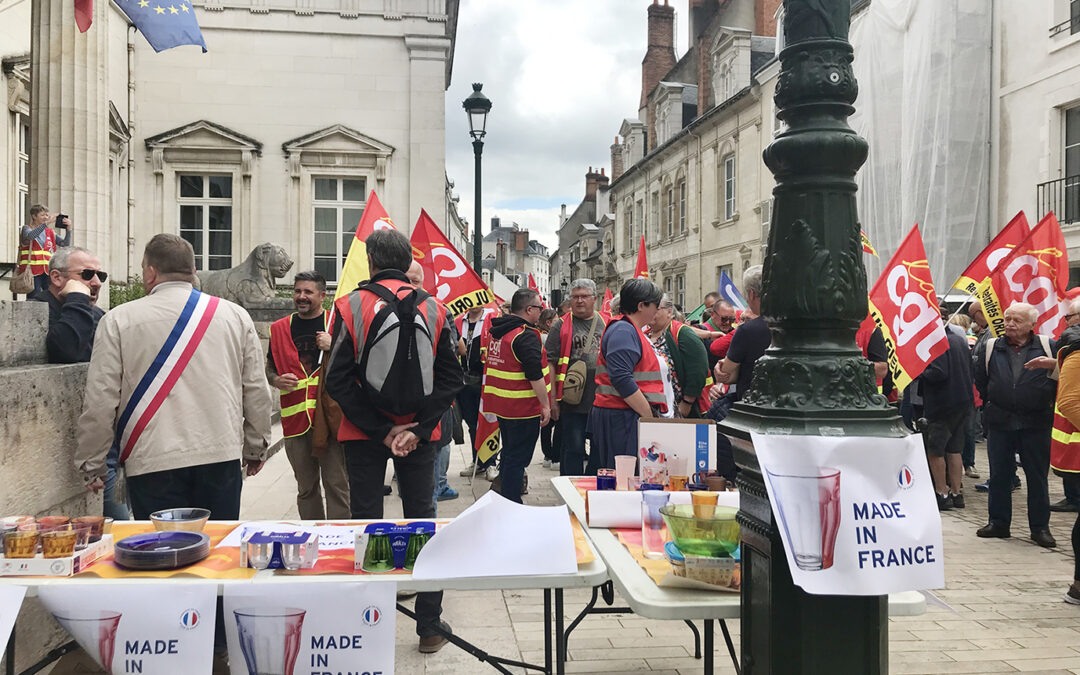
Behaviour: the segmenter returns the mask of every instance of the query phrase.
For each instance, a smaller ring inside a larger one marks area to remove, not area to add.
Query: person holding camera
[[[62,214],[52,215],[46,206],[39,204],[31,206],[29,213],[30,223],[22,227],[20,234],[20,248],[19,271],[29,267],[34,280],[34,291],[40,291],[49,287],[49,262],[56,250],[70,245],[72,225],[69,218]],[[62,236],[58,237],[55,228],[63,231]]]

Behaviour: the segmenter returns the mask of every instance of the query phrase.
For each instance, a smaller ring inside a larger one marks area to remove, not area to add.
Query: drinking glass
[[[833,467],[794,467],[779,474],[766,469],[766,474],[797,566],[802,570],[813,571],[828,569],[833,565],[834,548],[841,518],[840,489],[840,471]]]
[[[629,479],[635,475],[637,458],[632,455],[618,455],[614,457],[615,465],[616,490],[629,490]]]
[[[389,534],[383,533],[371,533],[368,538],[362,569],[369,572],[386,572],[396,569]]]
[[[430,537],[426,532],[413,532],[410,536],[405,558],[404,569],[413,570],[416,559],[423,547],[429,541]]]
[[[70,527],[66,529],[55,529],[42,533],[40,537],[43,556],[50,559],[68,557],[72,556],[76,548],[78,532]],[[84,531],[88,537],[89,528]]]
[[[597,470],[596,484],[597,490],[615,490],[617,481],[615,469],[601,468]]]
[[[240,644],[249,675],[293,675],[296,660],[300,649],[303,623],[306,611],[302,609],[282,607],[278,608],[249,608],[234,610]]]
[[[74,522],[69,527],[75,534],[75,550],[83,550],[87,548],[92,539],[93,525],[89,523],[78,523]]]
[[[250,566],[255,569],[260,570],[266,569],[272,558],[274,550],[274,543],[256,543],[248,541],[247,546],[247,556]]]
[[[281,543],[281,559],[283,567],[287,570],[294,571],[300,569],[303,563],[305,550],[304,549],[305,544],[295,543]]]
[[[695,517],[700,518],[708,518],[715,511],[714,507],[718,504],[719,493],[711,491],[695,491],[691,493],[691,500]]]
[[[666,526],[659,509],[668,503],[671,494],[660,490],[646,490],[641,492],[642,498],[642,544],[643,554],[646,558],[659,559],[664,557],[664,548],[666,540]]]
[[[88,524],[91,528],[89,538],[90,543],[96,542],[100,540],[104,531],[105,517],[101,516],[84,516],[72,519],[72,524],[77,526],[80,524]]]
[[[70,609],[54,615],[57,620],[106,672],[112,672],[112,664],[117,630],[122,614],[118,612],[106,610],[86,610]],[[96,652],[90,645],[97,645]]]
[[[34,558],[37,549],[39,534],[36,528],[31,530],[20,530],[5,532],[3,537],[4,555],[8,558]]]

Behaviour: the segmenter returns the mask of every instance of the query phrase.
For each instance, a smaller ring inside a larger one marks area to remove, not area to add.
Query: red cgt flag
[[[547,308],[547,304],[545,300],[539,290],[538,285],[533,276],[531,272],[528,275],[528,288],[533,291],[540,295],[542,304],[544,308]]]
[[[640,242],[634,277],[648,279],[649,275],[645,249],[645,240],[642,234]]]
[[[424,270],[424,289],[445,304],[453,314],[460,315],[472,308],[487,305],[493,301],[493,295],[480,276],[465,262],[465,258],[457,250],[423,208],[411,236],[413,255]]]
[[[1067,321],[1059,303],[1066,293],[1069,277],[1067,250],[1063,235],[1055,215],[1052,211],[1044,217],[1028,235],[979,286],[977,294],[989,327],[998,338],[1004,334],[1004,312],[1012,303],[1023,302],[1033,305],[1039,313],[1034,330],[1039,334],[1059,336]]]
[[[917,223],[905,238],[869,294],[870,311],[876,325],[881,329],[889,356],[888,365],[897,388],[901,391],[925,370],[928,364],[948,349],[948,340],[942,321],[921,235]]]
[[[995,271],[1000,263],[1028,236],[1030,229],[1024,212],[1020,211],[993,239],[990,243],[964,271],[953,285],[954,288],[970,294],[975,294],[981,283]]]
[[[74,0],[74,10],[75,20],[80,32],[84,33],[88,30],[92,23],[93,13],[93,0]]]

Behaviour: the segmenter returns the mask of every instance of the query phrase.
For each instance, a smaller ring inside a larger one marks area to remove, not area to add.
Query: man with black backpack
[[[445,307],[438,300],[411,285],[406,275],[412,260],[412,248],[407,238],[395,229],[377,230],[365,240],[371,278],[334,304],[338,315],[333,332],[334,338],[326,389],[344,412],[338,438],[343,444],[350,483],[350,506],[354,519],[379,519],[383,517],[383,482],[388,458],[394,462],[405,518],[434,518],[434,467],[437,448],[450,430],[441,428],[440,420],[462,386],[462,373],[447,324]],[[416,609],[420,653],[434,653],[446,643],[450,627],[440,620],[442,592],[417,594]]]

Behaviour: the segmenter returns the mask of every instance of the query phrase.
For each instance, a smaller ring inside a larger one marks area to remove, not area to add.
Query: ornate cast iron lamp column
[[[744,675],[840,673],[871,675],[888,673],[886,597],[812,596],[793,585],[749,432],[797,435],[902,436],[905,432],[899,419],[876,389],[873,370],[855,344],[855,332],[867,312],[867,288],[856,207],[854,174],[866,159],[869,145],[846,124],[858,92],[852,69],[853,51],[848,41],[851,0],[784,0],[785,49],[780,54],[781,68],[775,96],[779,117],[789,125],[764,152],[764,160],[776,178],[774,205],[763,278],[762,314],[769,319],[773,345],[755,367],[752,385],[720,428],[733,442],[742,496],[739,519],[743,532],[741,642]]]

